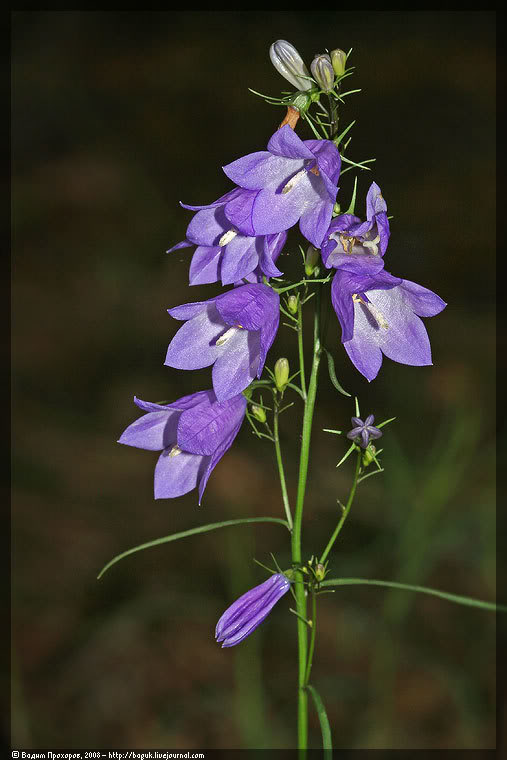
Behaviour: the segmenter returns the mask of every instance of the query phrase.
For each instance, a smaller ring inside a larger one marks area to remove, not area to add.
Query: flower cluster
[[[356,368],[370,381],[378,374],[384,355],[397,362],[417,366],[431,364],[431,350],[427,333],[421,318],[435,315],[447,305],[433,292],[413,282],[393,276],[383,267],[390,236],[387,205],[375,181],[367,192],[365,221],[351,213],[341,214],[336,202],[342,161],[336,127],[339,82],[347,75],[345,53],[339,49],[315,57],[309,71],[293,46],[280,39],[269,50],[274,67],[298,90],[294,95],[278,100],[289,108],[285,119],[263,149],[238,158],[222,168],[235,187],[208,205],[180,204],[194,213],[183,240],[169,249],[168,253],[195,246],[189,269],[190,286],[219,282],[230,289],[206,300],[190,302],[167,309],[171,317],[183,322],[168,345],[165,365],[185,371],[211,367],[212,388],[185,396],[172,403],[153,403],[134,398],[143,415],[124,430],[119,443],[160,453],[154,476],[155,498],[173,498],[198,488],[200,504],[210,473],[235,440],[247,411],[248,389],[261,375],[279,326],[281,308],[278,283],[270,284],[270,279],[284,276],[277,264],[289,230],[297,225],[310,247],[304,270],[311,283],[320,257],[325,268],[335,270],[331,285],[331,302],[340,323],[344,348]],[[225,648],[239,643],[258,626],[291,585],[286,574],[278,573],[239,598],[221,617],[216,628],[216,638]],[[309,109],[323,95],[330,100],[328,131],[319,117],[312,121],[324,130],[324,137],[312,126],[316,139],[301,139],[294,130],[300,115],[312,124]],[[370,414],[365,421],[353,416],[349,438],[368,451],[369,443],[382,435]],[[274,395],[281,394],[290,383],[288,361],[280,358],[271,374]],[[290,314],[298,313],[299,296],[290,296],[287,304]],[[254,405],[251,410],[256,419],[266,421],[264,408]]]
[[[333,218],[322,246],[322,259],[325,266],[336,270],[331,287],[331,300],[342,329],[342,342],[349,357],[358,370],[370,381],[376,377],[381,366],[383,354],[395,361],[409,365],[423,366],[431,364],[431,351],[428,335],[420,317],[434,316],[445,308],[446,303],[435,293],[413,282],[395,277],[384,269],[384,255],[387,249],[390,233],[386,204],[378,185],[374,181],[369,188],[366,200],[366,222],[351,214],[343,214]]]
[[[199,484],[200,499],[210,471],[233,441],[245,412],[244,390],[261,374],[279,326],[280,297],[268,280],[283,274],[276,264],[290,229],[296,225],[326,268],[336,270],[331,285],[331,300],[342,329],[342,343],[353,364],[370,381],[377,376],[384,355],[397,362],[416,366],[431,364],[431,351],[427,333],[421,318],[435,315],[447,305],[435,293],[413,282],[396,277],[385,270],[384,259],[390,235],[387,207],[378,185],[373,181],[366,196],[366,221],[351,213],[335,214],[341,159],[337,145],[330,139],[301,139],[294,130],[295,124],[284,123],[270,138],[267,149],[248,154],[222,167],[226,176],[236,184],[232,190],[206,206],[181,205],[195,212],[183,240],[169,251],[196,245],[189,269],[189,285],[220,282],[231,289],[205,301],[187,303],[168,309],[173,318],[184,322],[169,344],[164,364],[178,369],[191,370],[212,366],[212,389],[164,406],[136,401],[146,414],[123,433],[120,443],[162,451],[155,473],[155,497],[166,498],[185,493]],[[309,73],[296,50],[281,39],[271,47],[270,56],[277,69],[301,91],[329,93],[344,72],[345,56],[339,49],[316,57]],[[205,447],[188,443],[179,426],[200,427],[204,416],[213,433]]]

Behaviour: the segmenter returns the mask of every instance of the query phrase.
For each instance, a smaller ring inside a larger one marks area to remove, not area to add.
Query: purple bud
[[[335,74],[330,56],[326,54],[321,54],[314,58],[311,64],[311,70],[313,77],[323,92],[329,93],[333,89]]]
[[[278,573],[273,575],[261,584],[251,589],[240,597],[223,613],[216,626],[215,635],[217,642],[222,644],[222,647],[230,647],[239,643],[249,635],[262,623],[276,603],[290,589],[290,583],[284,574]]]

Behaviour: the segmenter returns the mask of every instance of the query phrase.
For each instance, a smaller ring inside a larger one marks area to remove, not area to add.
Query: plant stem
[[[293,567],[301,565],[302,558],[301,539],[302,520],[310,450],[311,433],[318,381],[318,372],[321,352],[320,341],[320,286],[316,294],[314,321],[313,359],[307,397],[305,403],[303,421],[299,472],[297,494],[291,545]],[[299,670],[298,685],[298,745],[300,752],[300,756],[304,756],[307,745],[308,725],[308,697],[305,689],[306,681],[308,634],[307,626],[299,617],[297,621]],[[294,585],[297,613],[307,619],[306,608],[306,599],[302,573],[299,572]]]
[[[326,547],[319,560],[319,562],[323,564],[336,540],[347,517],[351,507],[354,498],[359,476],[362,456],[362,452],[358,448],[354,478],[346,505],[343,511],[343,513]]]
[[[310,642],[307,663],[305,678],[305,686],[308,685],[310,676],[315,646],[316,630],[316,596],[315,591],[312,590],[312,616],[311,620],[312,624],[311,631]]]
[[[293,528],[292,512],[291,512],[287,489],[283,463],[280,445],[279,434],[279,408],[278,401],[275,399],[273,425],[273,433],[276,456],[280,481],[283,502],[289,529],[291,532]]]
[[[298,350],[299,354],[300,376],[300,383],[304,401],[306,401],[307,394],[306,390],[305,369],[304,362],[303,339],[303,325],[302,308],[301,303],[298,298]]]

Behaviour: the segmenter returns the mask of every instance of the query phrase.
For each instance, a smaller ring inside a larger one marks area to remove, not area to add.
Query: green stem
[[[289,529],[292,532],[293,526],[292,514],[289,501],[284,469],[279,436],[279,408],[278,401],[275,400],[274,416],[273,423],[273,435],[277,462],[282,495],[283,503]]]
[[[305,678],[305,686],[308,685],[310,676],[314,652],[315,648],[316,628],[316,594],[312,589],[312,605],[311,632],[309,649],[308,654],[306,671]]]
[[[298,299],[298,350],[299,354],[300,376],[300,382],[302,394],[305,401],[307,396],[305,374],[303,343],[303,322],[301,302]]]
[[[312,424],[318,383],[318,372],[321,352],[320,341],[320,287],[316,295],[314,322],[314,339],[312,367],[307,397],[304,409],[297,494],[291,545],[292,553],[292,562],[294,567],[301,565],[302,558],[301,541],[301,532],[305,493],[309,460]],[[308,700],[305,681],[307,664],[308,638],[307,626],[299,617],[297,622],[299,671],[298,682],[298,748],[303,755],[307,747],[308,727]],[[294,584],[297,611],[300,616],[307,619],[306,608],[306,599],[302,573],[299,572]]]
[[[362,456],[362,452],[359,448],[357,454],[356,466],[353,483],[349,495],[347,502],[342,515],[326,547],[319,560],[322,565],[324,563],[336,540],[349,513],[355,494],[357,486]]]

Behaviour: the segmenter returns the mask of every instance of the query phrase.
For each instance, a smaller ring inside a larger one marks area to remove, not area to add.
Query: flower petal
[[[171,449],[165,449],[160,456],[155,467],[154,484],[154,493],[155,499],[166,498],[174,498],[189,492],[195,488],[199,479],[207,466],[209,457],[205,457],[188,453],[181,451],[175,455],[171,455]]]
[[[225,401],[242,392],[252,382],[256,375],[259,363],[260,349],[260,336],[259,331],[251,331],[239,329],[228,341],[222,352],[215,362],[212,369],[213,388],[219,401]]]
[[[189,370],[203,368],[212,364],[221,353],[221,347],[216,345],[216,340],[224,330],[224,323],[212,302],[200,313],[185,323],[174,336],[168,348],[164,364],[171,367]]]

